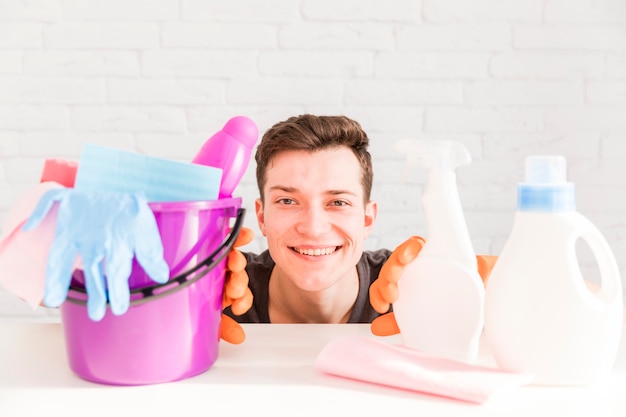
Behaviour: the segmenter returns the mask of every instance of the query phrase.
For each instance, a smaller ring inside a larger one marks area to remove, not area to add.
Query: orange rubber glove
[[[374,335],[381,336],[387,336],[400,333],[395,317],[394,312],[388,312],[391,304],[398,299],[398,288],[397,284],[405,266],[417,257],[425,242],[424,239],[418,236],[412,236],[396,248],[392,253],[381,269],[379,276],[370,287],[369,291],[370,301],[373,308],[382,315],[375,319],[371,324],[371,331]],[[485,286],[498,256],[481,255],[477,255],[477,269]]]
[[[223,305],[223,309],[230,305],[233,314],[238,315],[244,314],[252,306],[253,296],[248,286],[249,278],[245,269],[247,264],[245,256],[235,248],[246,245],[252,241],[254,234],[252,230],[243,226],[227,258],[226,275],[224,288]],[[245,333],[241,325],[229,316],[222,314],[220,329],[220,336],[225,341],[234,344],[241,344],[245,339]]]

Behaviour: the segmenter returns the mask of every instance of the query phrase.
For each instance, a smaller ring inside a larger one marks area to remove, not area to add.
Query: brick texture
[[[44,158],[55,157],[78,160],[83,143],[95,143],[188,162],[204,142],[233,115],[244,114],[256,121],[262,133],[275,122],[300,113],[345,114],[358,120],[369,133],[376,174],[373,195],[380,205],[379,218],[366,248],[394,248],[410,235],[428,233],[421,203],[426,174],[417,167],[407,168],[403,156],[392,149],[394,140],[412,138],[459,141],[469,149],[473,162],[457,170],[459,194],[476,252],[499,254],[511,229],[516,201],[516,184],[523,180],[524,158],[531,154],[563,154],[568,160],[568,178],[576,184],[577,208],[596,224],[614,250],[622,276],[626,277],[626,4],[623,0],[348,0],[339,2],[331,0],[168,0],[18,1],[0,0],[0,225],[15,199],[38,181]],[[32,310],[0,288],[0,317],[55,321],[58,312],[45,309]],[[257,191],[252,163],[237,190],[249,212],[245,222],[258,236],[247,249],[260,252],[265,246],[252,212]],[[580,259],[584,274],[595,274],[593,258]]]

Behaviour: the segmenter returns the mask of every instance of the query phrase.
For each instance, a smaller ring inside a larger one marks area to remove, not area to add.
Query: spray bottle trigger
[[[465,146],[458,142],[446,140],[414,140],[406,139],[395,142],[395,150],[407,156],[407,162],[409,166],[417,163],[428,170],[434,170],[453,171],[459,166],[471,163],[471,155]]]

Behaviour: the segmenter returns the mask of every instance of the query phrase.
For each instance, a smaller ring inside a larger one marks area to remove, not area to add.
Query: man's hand
[[[397,300],[398,296],[398,288],[397,284],[406,265],[415,259],[421,250],[425,242],[424,238],[417,236],[412,236],[396,248],[382,267],[378,277],[372,284],[369,290],[370,302],[373,308],[382,315],[375,319],[371,324],[371,330],[374,335],[383,336],[392,335],[400,332],[393,312],[388,312],[391,304]]]
[[[251,229],[243,227],[240,232],[236,240],[233,248],[227,257],[226,276],[224,288],[223,305],[223,309],[230,305],[233,314],[238,315],[244,314],[252,306],[253,296],[248,286],[249,278],[245,269],[247,263],[244,255],[234,248],[243,246],[249,243],[253,240],[254,234]],[[241,344],[245,339],[245,333],[240,324],[226,314],[222,314],[220,329],[221,338],[225,341],[234,344]]]
[[[379,276],[370,287],[369,293],[371,306],[378,312],[382,314],[371,323],[371,330],[374,335],[381,336],[387,336],[401,333],[398,326],[393,312],[388,312],[391,304],[398,299],[398,282],[405,266],[416,258],[424,245],[425,240],[418,236],[413,236],[397,247],[392,253],[381,269]],[[477,255],[477,269],[485,286],[489,276],[497,260],[497,256],[483,255]]]
[[[485,287],[487,285],[489,276],[499,256],[491,255],[477,255],[477,268]]]

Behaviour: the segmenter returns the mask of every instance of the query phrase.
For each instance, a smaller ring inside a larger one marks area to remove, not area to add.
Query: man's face
[[[307,291],[318,291],[325,290],[350,273],[353,277],[355,266],[362,254],[364,241],[373,227],[377,210],[376,203],[370,202],[364,205],[363,188],[361,182],[361,168],[355,155],[346,147],[311,152],[302,151],[286,151],[278,154],[268,167],[264,191],[265,205],[256,200],[256,211],[258,223],[263,235],[267,237],[269,251],[280,273],[289,277],[297,287]]]

